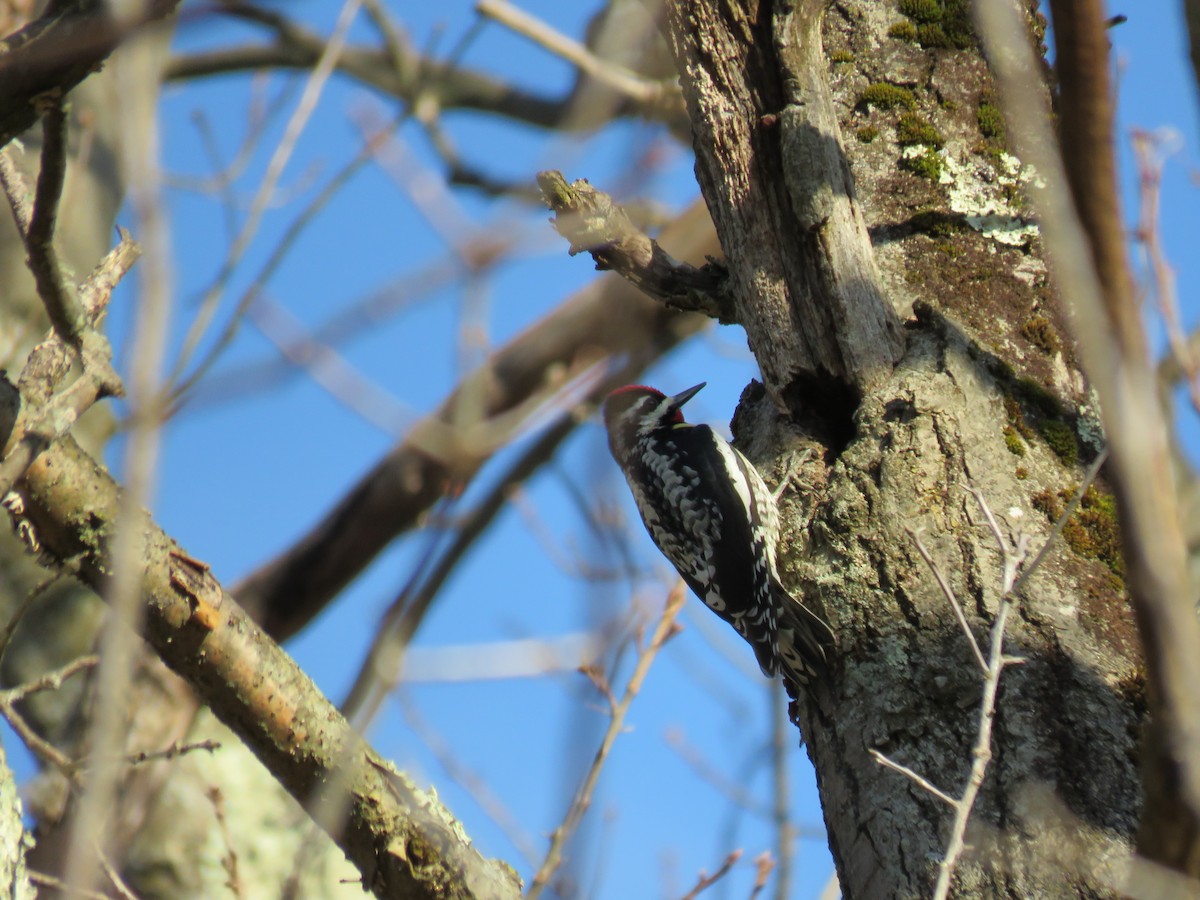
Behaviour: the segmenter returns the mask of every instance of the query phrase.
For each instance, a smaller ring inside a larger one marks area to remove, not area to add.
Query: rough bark
[[[846,409],[860,393],[886,375],[902,347],[897,319],[884,297],[840,143],[819,41],[820,1],[804,4],[752,4],[745,10],[725,9],[720,3],[669,3],[671,40],[692,122],[697,175],[729,262],[738,314],[772,397],[785,409],[795,394],[829,397],[826,414]]]
[[[942,801],[869,755],[873,749],[917,771],[953,797],[961,794],[971,762],[981,699],[980,672],[966,639],[906,529],[924,527],[923,541],[965,607],[969,625],[982,642],[999,607],[1000,553],[967,486],[977,487],[1011,535],[1026,531],[1036,548],[1049,534],[1051,499],[1079,484],[1081,468],[1098,450],[1098,429],[1040,257],[1036,229],[1024,220],[1016,161],[1005,153],[1002,121],[993,116],[988,73],[967,21],[945,17],[939,31],[887,32],[906,19],[890,4],[844,0],[831,4],[824,25],[823,72],[839,128],[826,126],[820,102],[788,107],[773,134],[760,121],[780,102],[783,71],[813,55],[815,3],[676,4],[673,21],[697,147],[700,180],[742,295],[743,316],[771,395],[800,384],[809,390],[787,392],[789,421],[759,388],[746,392],[734,422],[734,435],[764,469],[801,445],[817,450],[804,465],[800,503],[784,502],[788,533],[783,560],[793,587],[826,612],[841,642],[829,692],[797,715],[814,761],[842,890],[851,898],[929,896],[946,844],[951,812]],[[1102,565],[1079,540],[1058,546],[1022,592],[1005,649],[1027,660],[1003,672],[990,766],[967,838],[974,851],[959,866],[954,890],[958,896],[1101,896],[1118,885],[1142,804],[1136,757],[1145,708],[1136,633],[1112,555]],[[889,360],[890,332],[834,313],[843,301],[835,283],[811,280],[812,265],[774,263],[760,254],[814,253],[834,272],[830,248],[790,226],[833,196],[861,205],[887,301],[906,322],[906,352],[893,370],[832,364],[828,348],[874,333],[876,365]],[[804,342],[772,345],[801,364],[764,359],[756,323],[763,303],[771,327],[817,328],[824,356],[808,356]],[[839,411],[812,396],[812,380],[791,378],[810,366],[861,388],[861,401]],[[813,112],[812,129],[843,138],[836,153],[797,155],[779,151]],[[804,322],[771,319],[782,297],[804,296],[816,311]],[[769,225],[746,223],[745,186],[776,217]],[[742,250],[771,228],[776,236],[757,257]],[[848,160],[855,186],[840,190],[839,152]],[[752,63],[724,61],[749,43],[759,53]],[[800,180],[783,168],[800,158],[811,164]],[[715,58],[726,82],[710,77]],[[783,281],[764,287],[764,271]]]

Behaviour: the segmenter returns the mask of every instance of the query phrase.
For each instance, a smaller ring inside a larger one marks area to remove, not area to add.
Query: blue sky
[[[746,896],[755,874],[749,860],[774,846],[771,823],[760,812],[741,809],[715,784],[724,781],[769,806],[769,692],[754,676],[750,651],[691,601],[679,636],[656,663],[609,762],[585,830],[594,863],[580,873],[587,897],[678,896],[736,846],[746,850],[742,862],[712,895]],[[401,436],[366,419],[295,370],[281,386],[188,407],[166,427],[155,514],[167,531],[229,585],[293,542]],[[595,422],[589,422],[497,522],[452,579],[418,637],[420,649],[574,634],[620,615],[635,597],[648,609],[660,604],[672,579],[640,529],[634,546],[646,578],[597,583],[566,574],[547,551],[545,531],[561,556],[595,545],[570,493],[612,498],[629,518],[635,517]],[[569,258],[540,211],[463,192],[453,200],[481,233],[526,233],[525,251],[478,282],[459,277],[338,347],[346,359],[399,409],[417,415],[436,406],[459,378],[464,311],[497,346],[595,277],[587,258]],[[568,672],[536,679],[414,684],[404,699],[491,791],[541,852],[606,724],[600,701],[581,676]],[[399,291],[448,252],[407,194],[377,165],[357,174],[300,239],[264,293],[308,329],[380,289]],[[1196,137],[1195,97],[1177,4],[1145,3],[1112,33],[1120,68],[1121,152],[1128,162],[1128,128],[1173,128],[1184,143],[1166,173],[1164,240],[1179,273],[1184,316],[1195,321]],[[456,113],[444,122],[464,157],[494,176],[528,181],[538,168],[559,167],[604,187],[623,180],[628,148],[661,141],[667,159],[639,190],[676,210],[697,195],[689,153],[653,127],[626,124],[588,141],[565,140],[479,115]],[[213,174],[195,120],[205,117],[225,162],[234,157],[246,131],[246,110],[253,97],[287,97],[234,189],[242,217],[298,93],[295,76],[274,75],[262,81],[240,76],[169,87],[162,98],[165,166],[181,179]],[[385,121],[396,112],[385,100],[337,77],[331,81],[281,181],[280,191],[223,302],[219,319],[228,313],[302,206],[360,147],[359,120]],[[399,590],[424,545],[419,534],[396,544],[289,648],[335,703],[342,698],[379,615]],[[706,379],[710,386],[689,405],[690,415],[725,429],[743,385],[758,373],[739,329],[723,329],[700,337],[662,362],[644,380],[673,391]],[[212,197],[178,186],[168,191],[177,285],[173,332],[178,342],[229,249],[226,214]],[[527,879],[532,870],[513,841],[448,774],[395,702],[388,702],[371,736],[378,749],[436,788],[486,854],[508,859]],[[565,91],[572,80],[566,65],[492,24],[466,50],[464,63],[549,94]],[[808,834],[797,842],[793,896],[814,898],[833,872],[806,757],[792,752],[793,823]],[[447,52],[472,20],[472,2],[391,4],[417,46]],[[278,357],[274,348],[254,327],[245,326],[216,368],[217,375]],[[520,5],[576,36],[595,5],[539,1]],[[219,45],[249,31],[199,22],[179,30],[181,48]],[[441,171],[421,131],[409,123],[400,130],[412,171]],[[296,1],[285,12],[328,31],[339,4]],[[119,294],[110,320],[118,341],[127,330],[132,299]],[[1132,217],[1137,186],[1126,163],[1124,185]],[[701,776],[695,757],[718,775]],[[484,474],[500,472],[509,454]]]

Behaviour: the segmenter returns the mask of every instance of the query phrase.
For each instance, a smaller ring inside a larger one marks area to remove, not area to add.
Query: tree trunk
[[[989,74],[962,4],[944,3],[938,23],[908,19],[888,3],[838,0],[817,29],[822,3],[674,3],[670,22],[694,129],[701,184],[718,227],[767,390],[747,390],[732,427],[741,447],[768,471],[779,456],[807,446],[799,501],[785,498],[782,561],[792,588],[826,613],[840,639],[828,691],[793,708],[817,769],[826,822],[845,897],[929,897],[950,839],[954,807],[872,755],[875,750],[957,799],[967,785],[981,723],[982,671],[952,608],[908,530],[914,529],[959,601],[984,655],[1003,594],[1002,554],[972,487],[994,513],[1009,546],[1024,532],[1034,555],[1100,447],[1098,427],[1050,290],[1035,228],[1024,221],[1016,161],[1005,153],[1003,119],[991,98]],[[1111,498],[1100,485],[1022,590],[1008,622],[1004,651],[1025,661],[1003,667],[988,766],[953,886],[958,896],[1098,896],[1110,891],[1114,854],[1128,851],[1142,804],[1135,755],[1145,707],[1135,631],[1121,582]],[[747,198],[777,210],[771,251],[787,257],[774,268],[787,285],[779,291],[753,291],[767,267],[744,249]],[[780,303],[793,315],[811,305],[822,310],[816,342],[792,348],[763,335],[756,309]],[[832,250],[854,241],[859,220],[873,245],[873,261],[854,263],[853,280],[861,288],[875,270],[889,309],[871,310],[872,289],[853,291],[858,315],[839,291],[848,271]],[[891,315],[905,321],[903,354],[891,369]],[[794,132],[820,155],[771,151],[797,145]],[[718,137],[742,131],[740,144]],[[837,118],[828,122],[823,95]]]

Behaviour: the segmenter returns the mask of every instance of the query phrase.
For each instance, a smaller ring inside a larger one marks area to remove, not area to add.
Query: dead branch
[[[728,324],[735,321],[732,300],[728,293],[728,271],[720,264],[711,260],[699,269],[675,260],[652,239],[635,226],[620,206],[607,194],[594,188],[584,179],[568,183],[560,171],[538,172],[538,183],[546,203],[555,214],[552,222],[561,235],[569,241],[571,256],[584,251],[591,254],[598,270],[613,270],[651,297],[679,310],[698,312]]]

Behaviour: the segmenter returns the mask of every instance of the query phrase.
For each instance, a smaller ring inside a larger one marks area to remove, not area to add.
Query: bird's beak
[[[706,382],[703,382],[677,394],[670,398],[670,409],[678,410],[706,386]]]

